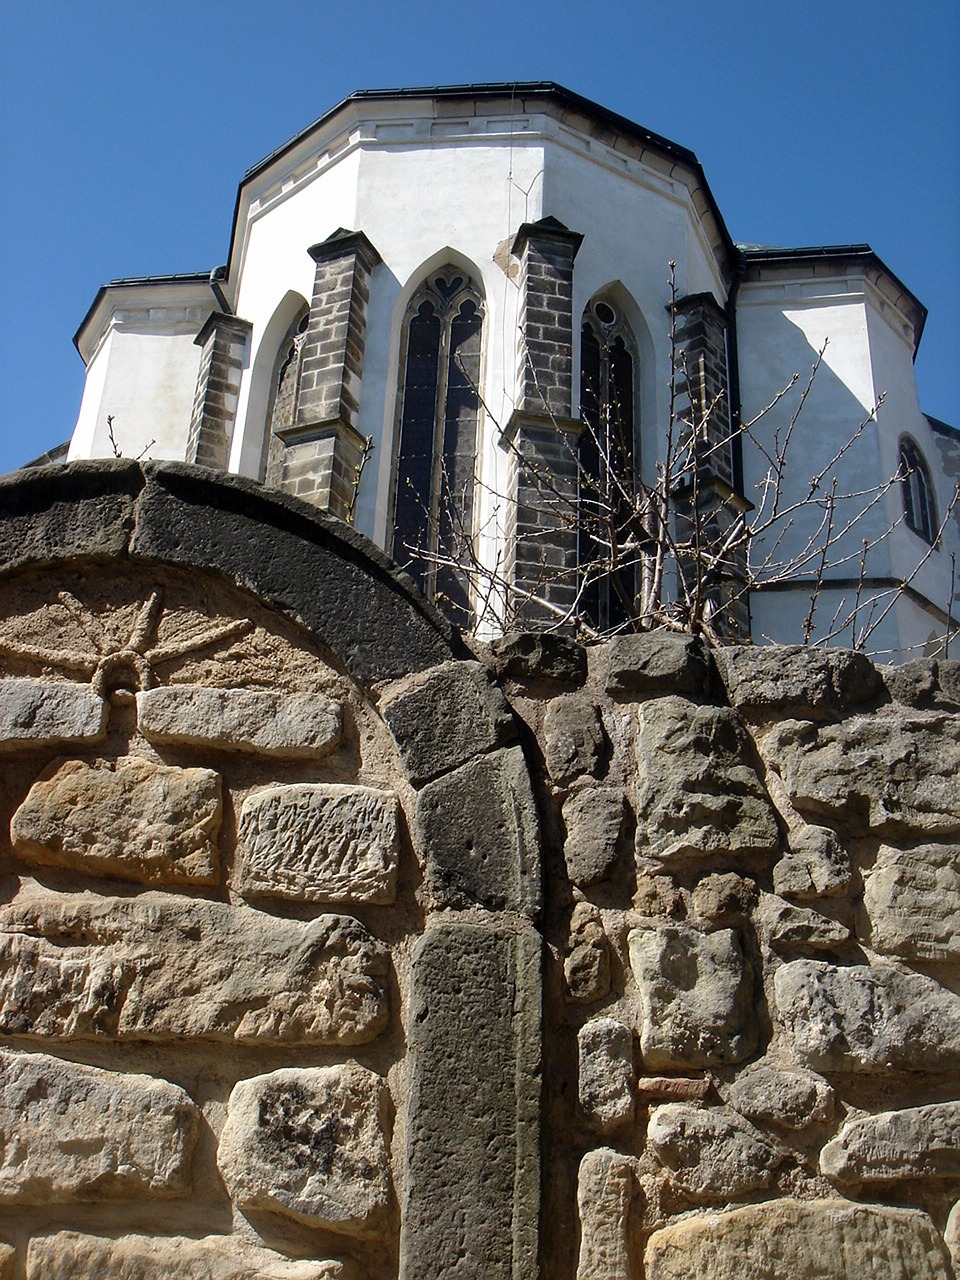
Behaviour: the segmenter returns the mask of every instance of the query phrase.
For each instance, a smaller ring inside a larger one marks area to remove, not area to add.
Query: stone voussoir
[[[155,744],[224,749],[290,759],[320,759],[337,747],[342,733],[342,710],[339,703],[319,693],[278,693],[273,691],[181,685],[169,685],[137,693],[138,725],[145,737]]]

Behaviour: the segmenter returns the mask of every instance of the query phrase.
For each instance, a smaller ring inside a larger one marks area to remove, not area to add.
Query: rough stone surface
[[[582,683],[586,676],[587,666],[585,649],[570,638],[558,635],[527,632],[510,632],[492,641],[490,647],[493,668],[499,678],[541,679],[573,684]]]
[[[633,1035],[629,1028],[612,1018],[602,1017],[583,1024],[578,1033],[579,1059],[579,1099],[582,1110],[592,1127],[604,1134],[610,1134],[632,1122],[634,1114],[633,1088],[635,1081],[633,1058]]]
[[[384,950],[358,921],[344,915],[323,915],[310,921],[280,920],[246,908],[149,892],[130,898],[110,898],[83,892],[61,897],[32,885],[0,912],[0,1033],[64,1039],[102,1037],[123,1039],[210,1038],[252,1043],[353,1044],[373,1039],[386,1024],[388,960]]]
[[[677,1185],[696,1198],[725,1199],[767,1186],[781,1156],[754,1126],[734,1112],[717,1108],[704,1108],[684,1103],[669,1103],[652,1110],[647,1130],[647,1142]]]
[[[868,1072],[888,1070],[929,1071],[955,1070],[960,1066],[960,999],[926,976],[903,972],[884,966],[858,966],[838,967],[826,962],[802,959],[783,965],[774,976],[778,1013],[802,1062],[816,1070]]]
[[[216,842],[221,820],[220,775],[203,768],[182,769],[128,756],[117,761],[98,760],[91,764],[75,759],[54,764],[44,771],[14,815],[11,826],[14,851],[24,861],[73,869],[88,874],[148,883],[211,884],[218,880],[219,856]]]
[[[230,1096],[226,1123],[220,1136],[216,1162],[233,1199],[243,1210],[266,1209],[345,1235],[377,1235],[382,1231],[389,1207],[390,1190],[389,1163],[384,1132],[386,1085],[382,1077],[355,1063],[323,1068],[283,1069],[238,1082]]]
[[[692,906],[695,913],[703,918],[713,921],[743,916],[749,913],[756,903],[757,891],[755,884],[733,873],[715,873],[703,877],[695,887],[692,897]]]
[[[316,902],[390,903],[395,899],[398,852],[398,801],[395,793],[360,786],[300,783],[276,786],[253,793],[244,801],[238,826],[239,865],[234,874],[234,885],[245,897],[266,896]]]
[[[799,1131],[811,1124],[829,1121],[833,1117],[834,1103],[834,1091],[823,1078],[811,1072],[799,1070],[786,1070],[759,1064],[736,1079],[727,1094],[729,1103],[737,1111],[751,1120],[765,1122],[790,1130]]]
[[[747,852],[770,852],[778,846],[778,831],[774,811],[749,758],[749,739],[736,713],[728,708],[701,707],[672,695],[641,704],[636,746],[638,815],[636,853],[668,863],[689,857],[704,858]]]
[[[318,693],[281,694],[270,691],[172,685],[137,693],[138,725],[148,741],[164,745],[215,747],[282,758],[321,759],[338,745],[342,731],[342,711],[338,703]]]
[[[607,670],[606,687],[608,692],[647,694],[673,693],[694,696],[708,692],[713,678],[713,664],[700,640],[664,630],[649,633],[619,636],[609,641],[606,647]]]
[[[16,1252],[13,1246],[0,1242],[0,1280],[13,1280]]]
[[[762,749],[782,779],[791,800],[802,813],[843,823],[853,836],[869,832],[892,837],[948,834],[960,830],[960,717],[941,712],[911,711],[894,705],[869,716],[854,715],[839,724],[818,727],[807,722],[787,721],[763,737]]]
[[[644,1076],[638,1079],[636,1090],[639,1100],[644,1101],[651,1099],[668,1100],[697,1101],[707,1098],[713,1086],[710,1077]]]
[[[346,1260],[289,1260],[239,1238],[219,1236],[190,1238],[126,1235],[115,1238],[101,1238],[67,1231],[30,1240],[27,1258],[27,1280],[90,1280],[91,1276],[109,1280],[295,1280],[364,1280],[355,1264]]]
[[[873,868],[864,877],[863,909],[866,919],[865,938],[876,951],[910,960],[960,960],[960,852],[955,844],[926,844],[907,849],[881,845]]]
[[[537,813],[522,751],[517,747],[500,750],[469,763],[426,785],[419,794],[414,823],[415,841],[424,858],[428,883],[439,903],[461,907],[475,902],[490,908],[536,912],[540,902],[539,832]]]
[[[844,945],[850,939],[850,931],[846,926],[814,910],[792,904],[774,895],[763,893],[755,918],[756,927],[775,950],[781,950],[797,948],[832,951]]]
[[[596,772],[602,759],[605,747],[605,739],[601,720],[596,706],[588,699],[576,694],[570,694],[550,702],[544,714],[543,728],[547,771],[556,784],[564,785],[583,775]]]
[[[513,930],[453,922],[429,928],[415,950],[410,1011],[411,1069],[407,1137],[407,1184],[402,1216],[400,1280],[510,1280],[537,1275],[540,1178],[539,1139],[541,976],[541,941],[532,929]]]
[[[935,1177],[955,1177],[960,1175],[960,1102],[948,1102],[895,1111],[889,1111],[848,1122],[821,1152],[819,1169],[826,1176],[842,1184]]]
[[[952,1208],[948,1216],[947,1222],[944,1233],[944,1240],[950,1253],[955,1271],[960,1272],[960,1200]]]
[[[782,1199],[679,1221],[652,1234],[644,1254],[647,1280],[823,1280],[946,1280],[948,1262],[945,1249],[926,1213],[851,1203],[845,1200],[823,1200],[812,1202]]]
[[[562,811],[566,834],[564,856],[568,874],[572,882],[585,888],[607,879],[613,874],[620,855],[620,844],[625,822],[626,811],[623,791],[614,787],[589,786],[572,793],[563,803]]]
[[[190,1189],[191,1160],[200,1115],[183,1088],[148,1076],[123,1074],[63,1061],[45,1054],[0,1052],[0,1201],[42,1205],[108,1197],[135,1199],[157,1196],[184,1196]]]
[[[758,1035],[753,1006],[754,987],[752,973],[744,958],[737,933],[725,928],[706,935],[684,925],[666,925],[654,928],[632,930],[628,937],[630,961],[639,991],[642,1013],[640,1044],[645,1066],[650,1070],[700,1068],[740,1062],[754,1051]]]
[[[588,1152],[583,1158],[579,1168],[577,1197],[580,1221],[580,1246],[576,1280],[632,1280],[633,1273],[629,1245],[630,1220],[632,1204],[639,1192],[630,1159],[610,1149],[601,1148]]]
[[[0,749],[23,746],[39,747],[51,744],[94,743],[103,740],[106,733],[107,703],[93,691],[90,685],[60,681],[46,681],[13,677],[0,680]]]
[[[781,896],[799,901],[813,900],[820,897],[843,896],[851,886],[852,874],[849,857],[834,831],[818,825],[806,825],[789,834],[789,849],[773,869],[774,890]]]
[[[918,708],[941,707],[952,710],[960,709],[960,660],[934,659],[918,659],[901,665],[882,668],[881,673],[887,690],[893,700]]]
[[[839,649],[826,649],[803,646],[724,646],[714,652],[715,659],[732,704],[739,709],[762,712],[775,711],[780,714],[819,720],[840,713],[875,696],[881,688],[881,677],[865,654]]]
[[[568,943],[564,960],[564,974],[569,996],[576,1003],[591,1003],[605,997],[610,989],[611,975],[610,952],[600,913],[595,907],[583,901],[576,905],[571,916]]]
[[[464,661],[446,663],[431,672],[421,682],[384,702],[383,715],[397,744],[403,764],[412,782],[419,784],[466,763],[476,755],[513,742],[516,737],[516,727],[510,707],[482,664]]]

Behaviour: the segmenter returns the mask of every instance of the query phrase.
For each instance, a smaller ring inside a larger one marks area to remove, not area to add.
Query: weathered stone
[[[952,1208],[949,1214],[944,1232],[944,1239],[953,1262],[954,1270],[960,1273],[960,1200]]]
[[[918,659],[903,664],[881,668],[882,679],[890,696],[894,701],[919,708],[941,707],[952,710],[960,709],[960,661],[944,659]]]
[[[536,912],[540,902],[539,829],[534,799],[521,748],[513,747],[481,757],[426,785],[419,794],[414,824],[415,842],[424,860],[428,886],[442,905],[463,906],[478,903],[489,908]]]
[[[850,930],[841,923],[808,908],[797,906],[771,894],[763,894],[755,916],[755,923],[761,935],[773,949],[800,948],[831,951],[843,946],[850,938]]]
[[[723,929],[706,935],[684,925],[667,925],[655,928],[632,930],[628,939],[631,966],[638,986],[642,1013],[640,1044],[645,1066],[652,1070],[701,1068],[741,1062],[753,1052],[757,1042],[757,1026],[753,1006],[753,978],[735,931]]]
[[[775,866],[773,872],[773,884],[776,892],[784,897],[800,901],[812,900],[821,897],[843,896],[851,887],[852,873],[848,854],[841,844],[835,832],[828,828],[815,825],[805,825],[789,835],[789,850]]]
[[[609,947],[599,911],[589,903],[581,902],[575,906],[571,915],[568,943],[564,961],[564,974],[570,998],[577,1003],[591,1003],[601,999],[609,992],[611,976]]]
[[[774,811],[750,760],[750,742],[736,712],[728,708],[700,707],[672,695],[648,702],[639,707],[639,730],[636,743],[638,816],[636,854],[668,862],[690,857],[705,858],[733,853],[770,852],[778,846],[778,830]]]
[[[918,1211],[857,1204],[844,1200],[802,1201],[782,1199],[686,1219],[659,1230],[650,1237],[645,1254],[646,1280],[787,1280],[925,1280],[945,1280],[948,1263],[945,1250],[928,1215]]]
[[[905,849],[881,845],[874,866],[864,877],[863,909],[867,921],[862,935],[874,950],[906,959],[943,960],[960,958],[960,852],[955,844],[928,844]]]
[[[137,693],[138,727],[149,741],[163,745],[213,747],[289,759],[318,759],[330,753],[339,743],[342,731],[342,712],[340,704],[318,693],[283,694],[272,691],[180,685],[171,685]]]
[[[523,632],[510,632],[492,641],[490,647],[492,664],[497,676],[503,678],[552,680],[572,684],[581,684],[587,675],[586,651],[572,639],[555,634]]]
[[[960,830],[960,716],[939,712],[911,711],[893,704],[869,716],[852,716],[840,724],[820,726],[798,721],[786,721],[763,737],[762,748],[773,768],[780,774],[793,805],[803,813],[839,822],[853,835],[872,833],[893,837],[947,834]]]
[[[395,901],[398,854],[398,801],[395,793],[360,786],[300,783],[272,787],[252,793],[244,802],[238,826],[238,865],[234,874],[234,886],[246,897],[266,896],[316,902],[364,902],[383,904]]]
[[[780,966],[775,976],[775,991],[780,1018],[793,1039],[794,1048],[802,1061],[816,1070],[869,1072],[889,1070],[922,1071],[952,1070],[960,1067],[960,999],[927,977],[882,966],[835,966],[826,962],[802,959]]]
[[[390,1193],[389,1163],[384,1134],[386,1083],[380,1076],[355,1063],[322,1068],[284,1069],[238,1082],[229,1098],[226,1122],[220,1136],[216,1161],[232,1198],[243,1210],[268,1210],[342,1234],[357,1236],[380,1235],[388,1213]]]
[[[751,911],[757,900],[757,891],[755,883],[733,873],[715,873],[703,877],[695,887],[692,897],[692,908],[697,915],[712,921],[745,915]]]
[[[606,690],[612,693],[630,692],[644,694],[674,693],[695,696],[708,692],[713,678],[713,666],[708,653],[699,639],[664,630],[659,630],[648,633],[618,636],[608,641],[606,648],[607,671]]]
[[[682,892],[672,878],[667,875],[638,875],[632,901],[634,907],[639,914],[653,918],[658,917],[678,917],[684,914],[684,898]]]
[[[101,1037],[137,1040],[208,1038],[254,1043],[353,1044],[370,1040],[384,1028],[387,1018],[387,952],[358,921],[343,915],[324,915],[307,922],[277,919],[245,907],[147,892],[131,898],[111,898],[90,893],[59,895],[31,884],[0,911],[0,1033],[63,1039]]]
[[[782,1156],[751,1124],[734,1112],[718,1108],[704,1108],[684,1103],[668,1103],[651,1111],[647,1132],[647,1141],[675,1184],[696,1198],[725,1199],[766,1186]]]
[[[846,1184],[934,1177],[954,1177],[960,1174],[960,1102],[948,1102],[877,1114],[846,1123],[835,1138],[821,1150],[820,1171],[832,1180]]]
[[[592,1126],[603,1134],[609,1134],[632,1122],[634,1113],[633,1087],[635,1079],[633,1060],[633,1035],[629,1028],[612,1018],[601,1017],[584,1024],[578,1032],[579,1060],[579,1101],[584,1114]]]
[[[779,714],[820,720],[840,713],[875,696],[881,688],[880,674],[863,653],[845,650],[782,645],[760,646],[725,646],[714,651],[714,656],[731,702],[735,708],[760,712],[775,711]]]
[[[601,761],[605,747],[605,738],[601,720],[596,706],[588,699],[576,694],[570,694],[547,703],[543,726],[547,772],[556,783],[564,785],[583,775],[595,773]]]
[[[577,1197],[580,1222],[580,1247],[576,1280],[630,1280],[635,1273],[631,1265],[629,1242],[631,1211],[639,1191],[631,1159],[605,1147],[588,1152],[583,1158],[579,1168]]]
[[[4,1242],[0,1242],[0,1280],[14,1280],[14,1268],[16,1256],[16,1251],[14,1247]]]
[[[823,1078],[811,1072],[796,1070],[783,1070],[773,1066],[759,1065],[736,1077],[728,1092],[728,1100],[735,1110],[752,1120],[770,1123],[789,1130],[800,1130],[811,1124],[828,1121],[833,1117],[834,1103],[834,1091]]]
[[[105,739],[108,704],[94,692],[90,685],[84,684],[10,677],[0,680],[0,748],[94,743]]]
[[[61,1060],[44,1054],[0,1052],[0,1201],[42,1205],[108,1197],[134,1198],[184,1196],[190,1189],[190,1165],[200,1113],[182,1088],[144,1075],[126,1075]]]
[[[444,773],[497,746],[507,745],[516,739],[516,727],[510,708],[499,689],[493,684],[487,669],[477,662],[448,662],[428,673],[421,682],[384,702],[383,715],[397,744],[404,767],[412,782],[418,784]]]
[[[34,1238],[30,1241],[27,1258],[27,1280],[89,1280],[94,1276],[109,1280],[293,1280],[361,1280],[361,1273],[354,1262],[343,1260],[289,1260],[236,1236],[211,1236],[192,1238],[127,1235],[116,1238],[96,1237],[67,1231]]]
[[[38,779],[13,817],[11,828],[14,850],[22,861],[64,867],[94,875],[155,884],[216,884],[220,860],[216,844],[222,813],[219,775],[205,768],[180,769],[129,756],[116,761],[98,760],[91,764],[77,759],[54,763]]]
[[[400,1280],[533,1280],[537,1274],[540,1165],[541,940],[530,926],[517,929],[515,920],[502,928],[454,921],[430,927],[415,949],[409,1019],[410,1053],[406,1202],[402,1210]]]
[[[609,878],[618,861],[626,811],[623,792],[619,788],[594,786],[587,786],[569,795],[562,805],[563,820],[567,832],[564,847],[564,856],[568,874],[573,883],[586,887]]]

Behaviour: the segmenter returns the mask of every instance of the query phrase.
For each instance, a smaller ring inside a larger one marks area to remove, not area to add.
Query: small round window
[[[601,324],[609,326],[615,324],[618,318],[614,309],[606,301],[598,301],[594,306],[594,313]]]

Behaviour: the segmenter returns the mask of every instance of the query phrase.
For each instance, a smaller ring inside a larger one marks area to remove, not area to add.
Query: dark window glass
[[[937,530],[937,519],[930,473],[916,443],[904,437],[900,442],[899,466],[905,522],[912,531],[932,545],[935,541]]]

